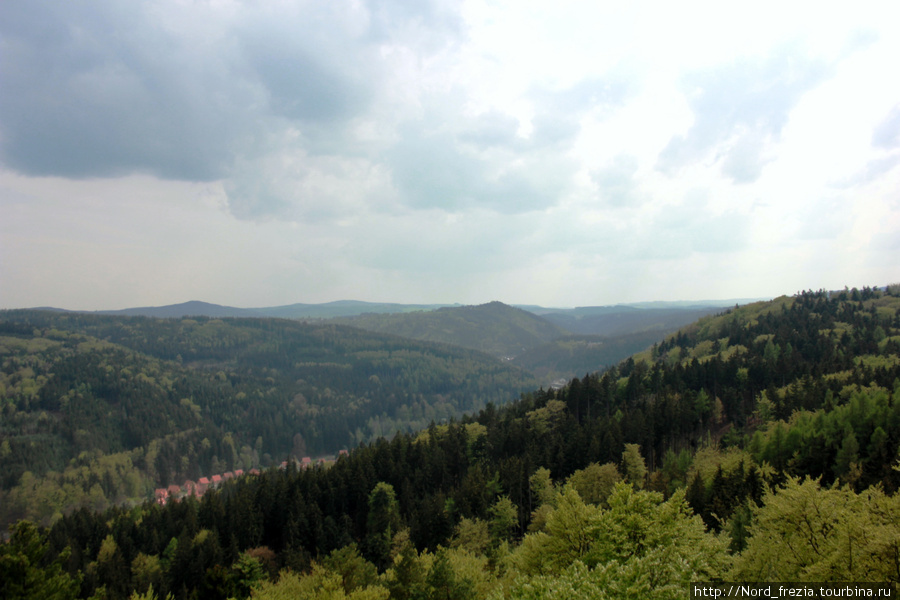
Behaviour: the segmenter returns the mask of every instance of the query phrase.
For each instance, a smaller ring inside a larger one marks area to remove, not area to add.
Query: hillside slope
[[[502,408],[488,406],[474,417],[361,446],[329,468],[271,470],[193,499],[92,515],[84,512],[62,517],[44,539],[57,555],[67,546],[79,550],[66,565],[72,574],[85,573],[85,596],[118,585],[124,595],[153,579],[154,588],[187,597],[195,590],[226,596],[256,568],[272,597],[374,597],[557,598],[682,598],[691,581],[814,582],[878,581],[900,586],[896,568],[900,536],[900,471],[895,469],[900,443],[900,294],[867,288],[836,294],[809,292],[734,309],[700,321],[605,372],[576,379],[560,390],[535,391]]]
[[[722,312],[725,308],[716,306],[658,307],[603,306],[601,307],[586,307],[567,310],[544,310],[538,313],[541,317],[575,334],[584,335],[598,335],[610,337],[648,332],[658,332],[663,335],[689,324],[707,315]]]
[[[377,315],[370,314],[333,321],[368,330],[392,334],[418,340],[446,343],[487,353],[499,357],[513,357],[528,349],[543,344],[567,334],[568,332],[529,312],[496,302],[475,306],[447,307],[432,311]]]
[[[0,312],[0,441],[0,485],[4,488],[41,483],[33,478],[83,467],[111,471],[110,481],[93,492],[95,498],[78,497],[90,505],[146,493],[149,487],[234,469],[269,464],[291,453],[298,456],[332,453],[396,431],[412,431],[478,409],[489,403],[504,404],[537,385],[527,373],[475,351],[421,342],[334,325],[311,325],[294,321],[263,319],[158,319],[28,311]],[[62,506],[22,506],[15,510],[36,510],[43,519]],[[94,483],[79,480],[88,493]]]

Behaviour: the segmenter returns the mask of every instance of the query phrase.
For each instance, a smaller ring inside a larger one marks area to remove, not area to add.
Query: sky
[[[598,2],[503,0],[91,1],[4,0],[0,5],[0,308],[51,306],[89,311],[199,300],[244,308],[351,299],[377,302],[477,304],[490,301],[563,307],[650,301],[772,297],[804,290],[885,285],[900,279],[900,2]]]

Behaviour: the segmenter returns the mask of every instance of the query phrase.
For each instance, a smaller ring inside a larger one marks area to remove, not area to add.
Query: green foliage
[[[633,490],[632,486],[619,483],[610,497],[608,510],[585,504],[573,488],[567,485],[544,531],[527,535],[511,558],[518,574],[504,595],[511,598],[573,597],[578,598],[680,598],[691,580],[713,580],[723,574],[728,565],[728,558],[724,543],[707,532],[699,519],[692,514],[680,492],[664,502],[660,494]]]
[[[584,557],[590,549],[594,539],[592,530],[600,514],[600,508],[584,503],[573,486],[566,486],[557,499],[554,508],[550,512],[542,531],[526,535],[522,543],[513,554],[510,559],[520,573],[529,575],[558,574],[575,561]]]
[[[386,314],[368,314],[356,317],[337,319],[333,321],[376,332],[388,333],[412,339],[433,342],[440,342],[484,352],[499,357],[515,356],[525,349],[540,345],[567,334],[565,330],[529,312],[496,302],[476,306],[448,307],[432,311]]]
[[[129,600],[159,600],[159,597],[154,590],[155,589],[151,586],[146,592],[142,593],[135,591],[129,596]],[[165,596],[165,600],[174,600],[174,597],[171,593]]]
[[[613,463],[607,463],[603,465],[592,463],[591,465],[572,474],[567,481],[578,493],[585,502],[602,506],[606,506],[607,500],[616,485],[623,478]]]
[[[72,577],[63,569],[68,556],[68,550],[53,556],[48,546],[46,535],[40,532],[34,524],[26,521],[21,521],[10,529],[10,538],[8,542],[0,544],[0,597],[27,600],[63,600],[77,597],[80,585],[79,578]]]
[[[492,505],[489,510],[490,519],[488,523],[488,528],[492,541],[496,545],[511,539],[518,527],[518,509],[507,496],[503,496]]]
[[[574,380],[559,390],[537,390],[502,408],[489,404],[475,416],[360,445],[327,468],[266,470],[193,500],[91,512],[91,501],[72,513],[60,512],[45,538],[51,546],[44,565],[68,547],[67,572],[84,576],[82,594],[124,597],[132,591],[180,597],[276,594],[318,598],[550,597],[681,598],[688,580],[889,578],[896,568],[897,460],[900,431],[899,299],[865,288],[848,295],[804,292],[793,298],[737,308],[699,322],[607,372]],[[94,448],[55,468],[54,481],[68,482],[67,469],[82,469],[86,497],[97,489],[108,502],[121,492],[108,481],[134,470],[183,476],[182,456],[204,469],[260,460],[275,447],[316,448],[344,414],[373,409],[352,435],[361,440],[396,417],[383,407],[403,396],[410,418],[423,413],[435,380],[405,369],[421,355],[369,345],[367,334],[337,328],[300,326],[290,335],[275,325],[237,321],[107,322],[85,319],[107,341],[96,343],[62,327],[16,330],[20,322],[0,322],[0,333],[16,339],[39,339],[34,356],[12,342],[4,347],[4,390],[17,390],[4,398],[1,428],[19,426],[49,443],[3,433],[0,456],[7,466],[57,454],[51,434],[72,407],[83,423],[107,423],[118,399],[158,397],[174,424],[164,438],[147,432],[148,441],[132,449],[111,433],[107,451]],[[51,354],[77,356],[82,343],[99,355],[81,364],[88,381],[79,388]],[[37,507],[54,494],[38,483],[41,472],[25,478]],[[147,355],[141,348],[163,346],[182,355],[182,363]],[[263,427],[269,407],[281,406],[281,421]],[[797,483],[790,476],[817,476],[823,487]],[[314,344],[291,346],[294,335],[318,336]],[[65,444],[90,442],[78,427]],[[152,336],[178,324],[181,337]],[[239,580],[260,582],[256,591],[234,587]],[[98,427],[99,437],[118,430],[115,423]],[[785,482],[784,490],[766,493],[768,486]]]
[[[389,596],[388,590],[380,586],[371,586],[346,592],[340,574],[331,571],[321,565],[315,564],[309,574],[303,575],[288,571],[283,572],[278,582],[265,582],[258,588],[253,590],[251,597],[254,600],[387,600]]]
[[[643,488],[648,471],[644,459],[641,455],[639,444],[626,444],[625,449],[622,454],[622,462],[625,473],[625,480],[639,489]]]
[[[783,581],[816,582],[876,581],[900,583],[900,524],[897,519],[900,509],[900,496],[886,494],[876,486],[858,494],[847,488],[822,488],[818,480],[789,478],[782,487],[765,495],[762,505],[753,509],[753,520],[748,529],[750,535],[746,549],[737,557],[730,579],[738,581]]]
[[[352,544],[333,551],[321,562],[325,568],[332,572],[340,574],[345,592],[349,594],[356,590],[377,584],[378,576],[376,567],[361,556],[356,545]]]
[[[536,385],[529,375],[476,352],[363,332],[352,328],[263,319],[153,319],[29,311],[1,311],[0,324],[0,524],[26,517],[47,524],[66,512],[82,506],[97,510],[123,501],[148,498],[154,489],[227,471],[271,465],[293,450],[297,457],[329,453],[399,431],[416,430],[492,403],[503,404]]]
[[[375,563],[383,568],[389,563],[391,547],[394,537],[401,529],[401,523],[398,504],[393,486],[384,482],[379,482],[369,495],[368,502],[367,531],[366,543],[369,555]]]

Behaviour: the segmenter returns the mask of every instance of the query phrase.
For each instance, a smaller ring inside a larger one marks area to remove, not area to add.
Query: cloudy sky
[[[900,3],[799,2],[579,2],[374,0],[77,2],[6,0],[0,3],[0,308],[55,306],[73,309],[109,309],[199,300],[244,307],[349,299],[419,303],[480,303],[492,300],[559,306],[598,305],[633,301],[757,297],[900,281]]]

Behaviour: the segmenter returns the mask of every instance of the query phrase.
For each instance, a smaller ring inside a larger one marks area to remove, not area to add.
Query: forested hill
[[[496,301],[476,306],[446,307],[431,311],[423,311],[394,314],[368,314],[337,319],[332,322],[346,324],[368,330],[389,333],[417,340],[441,342],[485,352],[498,357],[513,357],[527,350],[569,334],[569,332],[532,313]]]
[[[687,598],[690,581],[889,582],[895,595],[900,585],[900,469],[896,469],[900,442],[900,288],[866,289],[838,293],[810,292],[734,309],[701,321],[608,371],[573,380],[561,390],[534,392],[503,408],[490,405],[471,418],[360,446],[328,468],[269,470],[256,477],[242,478],[195,499],[95,513],[84,510],[62,517],[46,532],[22,523],[3,552],[13,560],[32,555],[44,559],[28,573],[87,597],[101,591],[109,597],[126,597],[132,590],[188,597],[314,598],[668,599]]]
[[[190,301],[183,303],[152,307],[137,307],[118,310],[97,311],[93,314],[105,314],[125,316],[143,316],[165,318],[174,318],[203,316],[215,318],[234,317],[261,317],[295,319],[319,319],[355,315],[366,313],[394,313],[420,310],[433,310],[445,305],[410,305],[391,303],[379,303],[356,301],[338,301],[319,304],[305,304],[299,303],[280,306],[253,308],[239,308],[198,301]]]
[[[330,454],[396,431],[414,431],[493,403],[504,404],[537,385],[530,375],[481,353],[338,326],[269,319],[161,319],[34,311],[0,312],[0,491],[0,519],[26,515],[43,520],[73,504],[101,508],[107,502],[148,498],[154,488],[236,469],[270,465],[293,455],[297,458]]]
[[[544,319],[572,333],[582,335],[599,335],[610,337],[652,332],[658,332],[663,335],[689,324],[705,316],[723,311],[728,307],[699,305],[675,306],[663,302],[664,306],[637,307],[628,305],[585,307],[570,309],[539,309],[534,312]]]

